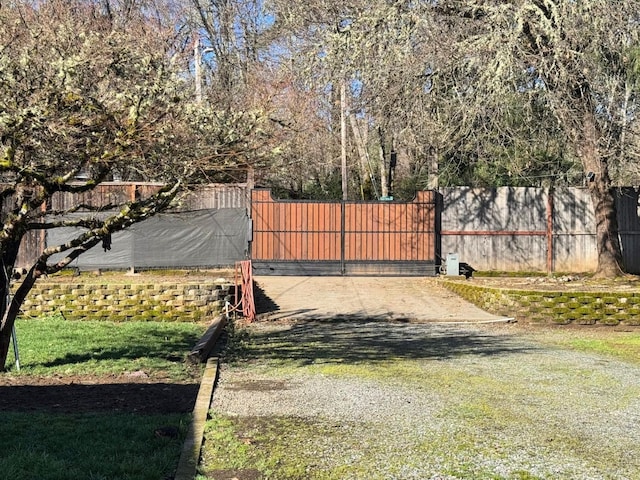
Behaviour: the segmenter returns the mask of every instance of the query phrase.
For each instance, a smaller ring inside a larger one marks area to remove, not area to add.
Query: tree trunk
[[[386,161],[385,162],[386,156],[386,151],[384,146],[381,142],[380,148],[379,171],[380,175],[381,189],[381,197],[387,198],[389,195],[389,189],[387,172]]]
[[[10,346],[11,337],[15,320],[19,312],[19,304],[12,318],[9,314],[10,310],[8,300],[10,296],[10,280],[18,253],[19,243],[9,242],[5,245],[6,250],[2,258],[2,264],[0,267],[0,354],[0,371],[4,371]]]
[[[10,303],[4,302],[4,310],[1,323],[0,332],[0,370],[4,370],[6,366],[6,362],[10,346],[10,341],[13,327],[20,311],[20,308],[26,297],[31,290],[39,276],[43,273],[36,263],[30,270],[12,298]]]
[[[428,183],[427,188],[431,190],[437,190],[439,186],[439,156],[437,147],[433,147],[429,149],[428,179]]]
[[[584,129],[581,136],[580,152],[590,194],[594,209],[596,226],[596,244],[598,260],[598,264],[595,276],[601,278],[611,278],[625,274],[622,252],[618,234],[618,224],[614,193],[609,175],[607,160],[600,155],[598,145],[598,128],[592,115],[586,114],[584,124]]]
[[[362,130],[358,124],[358,121],[354,113],[350,113],[349,118],[355,144],[358,155],[359,163],[359,170],[362,200],[365,200],[364,195],[365,185],[370,177],[369,173],[366,141],[363,139]]]
[[[342,196],[342,200],[345,201],[348,199],[348,184],[347,161],[347,139],[346,118],[347,114],[346,97],[346,82],[343,80],[340,87],[340,103],[341,147],[341,176]]]
[[[8,294],[6,282],[2,281],[0,284],[0,293],[2,296],[2,300],[0,303],[0,311],[2,315],[0,323],[0,372],[5,370],[11,340],[12,330],[15,320],[12,321],[6,318],[7,306],[6,298]]]

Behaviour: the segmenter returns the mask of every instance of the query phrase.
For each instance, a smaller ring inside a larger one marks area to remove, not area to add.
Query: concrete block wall
[[[606,325],[617,325],[640,326],[640,293],[632,292],[575,292],[515,290],[475,285],[468,281],[444,280],[442,285],[479,307],[491,313],[526,321],[555,324]]]
[[[37,282],[22,306],[22,317],[35,317],[60,314],[70,320],[150,321],[197,321],[211,318],[223,311],[225,303],[234,293],[234,286],[212,282],[199,283],[115,284],[69,283],[55,283]]]

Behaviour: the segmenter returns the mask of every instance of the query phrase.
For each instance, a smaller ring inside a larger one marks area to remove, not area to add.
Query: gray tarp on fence
[[[139,268],[186,268],[232,266],[237,261],[245,259],[250,237],[250,221],[244,208],[232,209],[211,209],[177,213],[162,213],[135,225],[124,231],[113,234],[111,250],[105,252],[100,244],[79,257],[70,266],[83,270]],[[67,242],[83,231],[78,228],[59,228],[47,232],[47,247]],[[56,255],[53,259],[62,259],[63,255]]]

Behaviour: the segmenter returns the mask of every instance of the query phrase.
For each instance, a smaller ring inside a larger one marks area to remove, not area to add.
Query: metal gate
[[[250,251],[255,274],[262,275],[386,275],[420,276],[436,275],[436,197],[433,191],[420,191],[412,202],[361,202],[353,201],[331,202],[274,200],[269,189],[252,190],[251,200],[252,238]]]

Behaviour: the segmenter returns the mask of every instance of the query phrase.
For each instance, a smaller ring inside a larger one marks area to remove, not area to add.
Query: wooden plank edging
[[[187,360],[193,363],[200,363],[206,360],[211,352],[215,344],[219,338],[227,322],[227,318],[225,314],[221,314],[212,323],[209,328],[187,356]]]
[[[219,360],[216,356],[207,360],[193,412],[192,422],[185,439],[176,471],[174,480],[192,480],[195,478],[200,457],[205,427],[212,399],[214,387],[218,377],[219,369]]]

